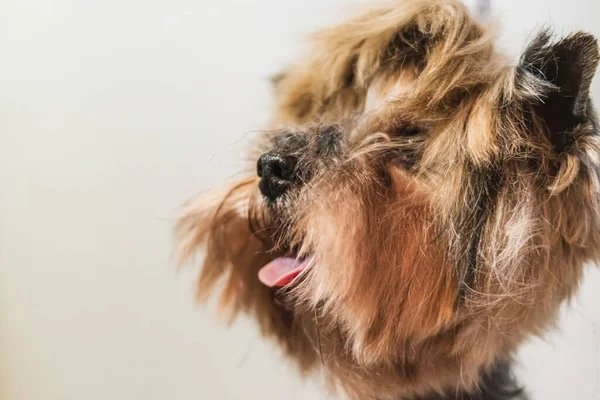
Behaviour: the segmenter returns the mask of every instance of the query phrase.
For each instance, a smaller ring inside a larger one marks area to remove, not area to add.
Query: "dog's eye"
[[[421,149],[424,139],[424,131],[421,127],[411,124],[403,124],[395,127],[391,133],[394,138],[394,142],[397,144],[395,160],[405,168],[412,169],[416,164],[420,156]]]
[[[391,133],[393,137],[403,142],[413,143],[414,142],[421,142],[424,138],[424,131],[421,127],[410,124],[404,124],[396,126],[392,129]]]
[[[398,137],[414,138],[415,137],[419,136],[422,132],[422,131],[419,127],[412,125],[404,125],[402,126],[396,127],[396,129],[394,129],[394,135]]]

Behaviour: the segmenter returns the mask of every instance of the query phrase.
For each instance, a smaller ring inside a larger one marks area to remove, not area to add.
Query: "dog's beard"
[[[257,189],[258,177],[249,176],[204,193],[185,205],[184,216],[179,221],[176,231],[178,246],[177,253],[181,264],[192,259],[199,247],[204,249],[204,260],[198,281],[198,299],[202,301],[207,299],[212,292],[219,289],[219,308],[227,317],[232,318],[241,312],[254,316],[258,322],[263,334],[277,340],[286,353],[298,363],[302,371],[308,371],[316,360],[314,352],[301,327],[290,312],[288,305],[276,300],[275,290],[260,283],[258,276],[260,269],[279,256],[284,255],[271,236],[275,230]]]

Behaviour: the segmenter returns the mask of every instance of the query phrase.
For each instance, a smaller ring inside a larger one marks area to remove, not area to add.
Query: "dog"
[[[241,312],[255,317],[263,335],[274,340],[305,375],[322,371],[333,390],[340,390],[351,399],[406,400],[507,400],[526,399],[526,395],[511,373],[511,359],[521,343],[532,335],[540,335],[555,322],[560,305],[572,297],[580,284],[585,264],[596,262],[600,255],[599,175],[600,157],[600,126],[588,92],[600,59],[596,38],[581,31],[559,39],[545,29],[527,45],[519,61],[514,63],[495,49],[493,36],[458,0],[397,0],[312,35],[310,50],[273,80],[275,107],[272,120],[251,148],[247,173],[188,202],[176,226],[177,253],[184,264],[200,249],[205,257],[198,281],[199,298],[204,299],[218,289],[221,309],[233,316]]]

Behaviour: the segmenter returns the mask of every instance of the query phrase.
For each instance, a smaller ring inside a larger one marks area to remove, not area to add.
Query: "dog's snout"
[[[287,181],[292,179],[294,172],[296,162],[294,157],[287,156],[283,156],[277,153],[265,153],[258,159],[257,172],[259,177],[265,177],[269,178],[271,177],[282,180]]]
[[[259,159],[257,165],[257,174],[261,179],[259,183],[259,188],[262,194],[270,200],[274,201],[288,189],[295,178],[297,173],[296,168],[297,161],[295,157],[282,155],[278,153],[269,152],[262,155]]]

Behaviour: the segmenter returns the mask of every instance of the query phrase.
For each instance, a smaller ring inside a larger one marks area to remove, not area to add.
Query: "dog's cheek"
[[[418,346],[453,324],[457,284],[441,241],[436,240],[436,232],[425,192],[414,177],[397,168],[391,171],[391,185],[385,188],[374,177],[373,171],[355,171],[338,176],[322,186],[318,198],[324,199],[311,209],[306,221],[307,242],[315,251],[315,264],[309,279],[301,289],[312,304],[322,304],[329,322],[345,331],[355,359],[362,365],[374,365],[400,359],[408,360],[418,357]]]

